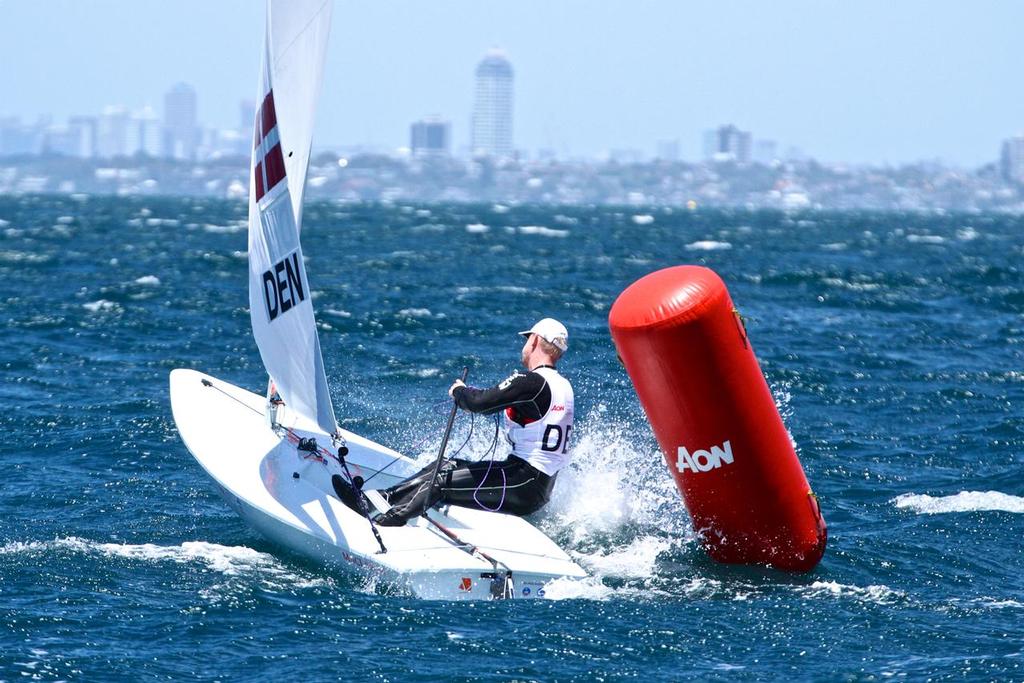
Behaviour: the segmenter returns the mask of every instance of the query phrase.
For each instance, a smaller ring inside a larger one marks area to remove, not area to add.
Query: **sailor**
[[[574,396],[570,382],[558,373],[556,364],[568,347],[568,332],[563,324],[545,317],[528,330],[518,333],[526,338],[520,359],[527,372],[516,372],[488,390],[470,387],[457,379],[447,392],[461,409],[487,415],[502,411],[506,437],[512,450],[505,460],[474,462],[452,458],[443,464],[436,483],[431,481],[435,468],[434,462],[412,477],[382,492],[392,507],[375,521],[379,526],[399,526],[437,503],[448,504],[522,516],[536,512],[549,501],[558,471],[567,465],[571,457],[570,436],[573,424]]]

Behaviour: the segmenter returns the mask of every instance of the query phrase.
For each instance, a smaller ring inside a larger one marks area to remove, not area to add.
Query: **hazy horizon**
[[[749,7],[736,2],[682,4],[661,0],[625,5],[591,5],[580,0],[473,3],[463,0],[434,3],[356,3],[337,0],[315,142],[317,148],[362,145],[389,148],[407,145],[410,122],[432,114],[452,121],[454,150],[468,146],[474,66],[490,47],[504,48],[515,70],[515,146],[530,152],[548,148],[563,156],[597,156],[610,150],[635,149],[651,155],[660,140],[678,140],[682,159],[699,159],[703,131],[728,122],[778,143],[780,152],[793,145],[819,160],[877,164],[939,159],[955,165],[976,166],[996,160],[1001,141],[1024,130],[1024,94],[1019,73],[1024,47],[1016,35],[1024,21],[1024,4],[988,1],[968,6],[953,2],[845,3],[798,0]],[[76,114],[97,114],[113,103],[136,109],[148,104],[161,114],[164,93],[176,82],[187,82],[197,90],[200,124],[224,128],[237,126],[239,100],[255,98],[264,17],[263,3],[250,0],[139,5],[122,1],[0,0],[0,39],[7,66],[0,78],[5,95],[0,114],[30,120],[49,114],[59,121]]]

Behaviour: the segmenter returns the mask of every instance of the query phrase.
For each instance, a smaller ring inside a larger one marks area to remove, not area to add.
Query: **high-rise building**
[[[752,159],[756,162],[765,165],[769,165],[778,160],[777,144],[775,141],[766,139],[759,139],[755,141]]]
[[[19,118],[13,117],[0,118],[0,155],[16,156],[21,155],[37,154],[42,150],[45,127],[45,122],[41,122],[36,125],[23,124]]]
[[[430,117],[414,122],[410,128],[410,146],[413,156],[420,157],[448,156],[450,147],[450,123],[437,117]]]
[[[511,157],[513,150],[513,69],[504,52],[497,50],[490,50],[478,65],[475,72],[475,90],[472,129],[471,149],[474,156]]]
[[[68,126],[76,137],[79,145],[74,155],[83,158],[91,158],[97,156],[97,121],[96,117],[90,116],[74,116],[69,119]]]
[[[106,106],[98,119],[97,132],[97,156],[108,158],[130,154],[129,145],[129,116],[128,111],[123,105]]]
[[[1000,164],[1001,170],[1003,177],[1007,182],[1020,183],[1024,183],[1024,135],[1021,135],[1005,140],[1002,145]]]
[[[153,109],[149,105],[134,113],[131,119],[129,133],[129,154],[141,153],[147,156],[154,157],[160,156],[162,149],[162,138],[160,122]]]
[[[64,156],[80,156],[79,152],[81,148],[81,131],[68,125],[55,124],[46,127],[42,150],[44,154],[56,154]]]
[[[165,156],[181,159],[195,159],[200,140],[200,132],[197,123],[197,100],[194,88],[184,83],[178,83],[165,94],[164,102],[163,152]]]
[[[733,161],[743,164],[751,162],[752,140],[751,133],[739,130],[736,126],[730,124],[721,126],[715,130],[706,132],[704,138],[704,147],[705,155],[708,159],[716,161]]]

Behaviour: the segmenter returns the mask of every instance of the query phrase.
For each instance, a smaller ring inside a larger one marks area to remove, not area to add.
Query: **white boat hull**
[[[320,446],[331,448],[331,439],[310,422],[282,407],[277,419],[286,429],[271,429],[265,415],[265,398],[196,371],[179,369],[170,374],[171,407],[181,436],[190,452],[216,483],[228,503],[249,524],[273,542],[317,561],[345,566],[426,599],[489,599],[496,566],[452,542],[434,525],[419,517],[404,527],[378,528],[387,552],[382,552],[366,518],[345,506],[334,494],[330,478],[342,469],[334,457],[313,456],[297,449],[294,437],[315,438]],[[586,573],[546,536],[523,518],[452,506],[429,512],[432,519],[498,562],[500,571],[511,570],[514,597],[542,597],[545,583],[559,577],[583,577]],[[368,489],[387,488],[414,471],[413,462],[399,453],[351,433],[342,431],[349,451],[346,460],[353,475],[364,476]]]

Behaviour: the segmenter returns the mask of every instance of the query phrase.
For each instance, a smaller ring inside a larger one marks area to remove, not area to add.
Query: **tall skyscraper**
[[[735,161],[742,164],[750,163],[751,159],[752,136],[750,132],[740,130],[735,126],[731,124],[721,126],[714,131],[710,131],[705,134],[705,155],[715,161]]]
[[[69,127],[74,133],[78,140],[79,145],[74,155],[84,158],[91,158],[97,156],[97,121],[96,117],[90,116],[74,116],[69,119]]]
[[[132,152],[128,149],[129,137],[129,114],[127,109],[122,105],[106,106],[98,119],[97,134],[97,156],[108,158],[126,155]]]
[[[160,157],[162,144],[160,122],[153,109],[148,105],[134,113],[131,120],[131,126],[129,132],[129,153],[141,153],[151,157]]]
[[[43,153],[64,155],[65,156],[77,156],[77,152],[80,148],[80,141],[77,130],[73,129],[68,125],[54,124],[46,127],[42,148]]]
[[[472,131],[471,148],[474,156],[511,157],[513,150],[513,69],[504,52],[497,50],[490,50],[476,67],[474,107],[472,118]]]
[[[1008,139],[1003,142],[1001,153],[1000,165],[1003,177],[1008,182],[1020,183],[1024,184],[1024,134],[1016,137]]]
[[[178,83],[167,92],[164,99],[164,123],[163,152],[165,156],[181,159],[194,160],[200,140],[199,129],[197,123],[197,99],[193,87],[183,83]]]
[[[412,124],[410,130],[410,147],[414,157],[446,156],[449,154],[450,138],[450,123],[437,117],[429,117]]]

